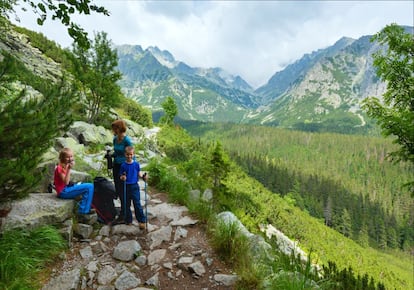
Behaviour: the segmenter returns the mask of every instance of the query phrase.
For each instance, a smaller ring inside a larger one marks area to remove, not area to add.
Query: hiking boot
[[[146,224],[145,223],[141,223],[140,221],[139,225],[139,229],[141,229],[141,230],[146,228]]]

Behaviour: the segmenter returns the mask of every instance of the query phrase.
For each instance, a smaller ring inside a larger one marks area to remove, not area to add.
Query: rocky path
[[[66,289],[97,289],[101,290],[122,289],[158,289],[162,290],[178,289],[182,290],[189,289],[233,289],[237,277],[216,255],[208,243],[207,237],[203,226],[199,224],[197,220],[190,216],[186,207],[168,203],[166,193],[148,193],[148,231],[140,230],[136,220],[130,225],[98,226],[90,239],[73,238],[72,246],[60,263],[53,266],[52,275],[45,282],[43,290]],[[141,193],[141,199],[145,194]]]

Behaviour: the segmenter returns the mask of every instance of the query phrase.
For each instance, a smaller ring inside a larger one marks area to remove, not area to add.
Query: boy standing
[[[138,182],[139,178],[140,177],[147,181],[147,175],[142,173],[140,170],[140,164],[134,160],[134,147],[128,145],[125,149],[125,154],[126,160],[121,165],[119,173],[120,174],[119,178],[124,182],[124,193],[126,196],[125,201],[125,214],[124,218],[126,224],[132,224],[132,213],[130,207],[132,202],[134,207],[135,213],[136,218],[139,224],[139,229],[145,229],[145,226],[147,218],[144,213],[143,209],[140,202],[140,190]]]

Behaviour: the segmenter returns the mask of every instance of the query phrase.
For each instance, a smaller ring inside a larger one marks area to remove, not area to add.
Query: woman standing
[[[124,190],[123,181],[119,179],[120,173],[120,168],[122,163],[126,161],[125,154],[125,148],[132,145],[131,139],[126,134],[127,127],[125,121],[121,120],[117,120],[112,123],[112,130],[114,134],[113,143],[114,154],[113,155],[114,158],[113,163],[113,178],[115,186],[116,194],[120,199],[121,203],[121,210],[120,214],[114,223],[125,223],[124,219],[125,215],[124,202],[125,204],[124,195]]]

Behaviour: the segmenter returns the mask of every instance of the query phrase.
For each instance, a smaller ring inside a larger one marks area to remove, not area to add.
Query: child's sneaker
[[[139,226],[139,227],[142,231],[142,229],[145,229],[146,225],[145,223],[141,223],[140,221]]]

